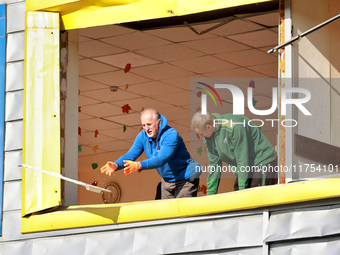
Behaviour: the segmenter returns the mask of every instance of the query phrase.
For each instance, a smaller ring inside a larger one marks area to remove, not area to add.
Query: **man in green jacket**
[[[207,195],[216,194],[219,186],[221,172],[222,162],[226,162],[229,168],[237,177],[235,182],[234,189],[239,190],[259,186],[277,184],[277,171],[274,170],[277,163],[277,158],[276,151],[261,131],[259,127],[257,127],[247,118],[241,115],[225,114],[221,115],[215,113],[203,115],[198,111],[192,118],[192,129],[199,137],[203,137],[204,143],[207,149],[209,162],[209,175],[207,181]]]

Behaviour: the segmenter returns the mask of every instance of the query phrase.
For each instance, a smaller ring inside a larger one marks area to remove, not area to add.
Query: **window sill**
[[[137,202],[132,203],[110,204],[91,205],[81,206],[59,207],[53,211],[44,213],[34,214],[22,218],[21,227],[21,232],[24,233],[65,229],[97,226],[166,219],[190,217],[258,208],[279,205],[322,199],[340,197],[340,179],[336,178],[330,178],[328,179],[318,179],[293,183],[262,187],[239,191],[195,198],[187,198]]]

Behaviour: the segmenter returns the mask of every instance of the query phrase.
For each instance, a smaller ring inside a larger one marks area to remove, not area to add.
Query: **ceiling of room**
[[[78,136],[81,149],[79,156],[105,152],[125,150],[130,147],[137,133],[141,130],[140,119],[140,111],[144,108],[155,108],[168,119],[169,125],[177,129],[185,141],[190,141],[190,96],[197,96],[190,89],[190,78],[234,77],[271,78],[277,77],[278,69],[278,59],[277,54],[268,54],[267,51],[278,44],[278,28],[279,16],[278,11],[264,14],[257,14],[252,17],[243,18],[239,15],[238,19],[203,34],[198,35],[186,26],[139,31],[115,25],[90,28],[79,30],[79,105],[80,109],[79,118],[79,125],[82,134]],[[257,98],[261,98],[261,107],[270,107],[272,99],[271,90],[258,88],[256,92]],[[192,25],[196,31],[203,31],[221,23],[217,21],[209,23]],[[130,105],[129,113],[123,111],[123,105]],[[113,86],[118,86],[118,91],[111,91]],[[126,69],[127,64],[131,64],[130,70]]]

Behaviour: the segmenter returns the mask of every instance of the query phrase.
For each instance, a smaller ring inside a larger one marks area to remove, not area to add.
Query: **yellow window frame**
[[[340,197],[340,179],[325,179],[262,187],[215,195],[195,198],[186,198],[128,203],[62,207],[60,206],[61,196],[59,179],[51,176],[47,176],[29,169],[23,169],[22,194],[22,214],[21,229],[23,233],[115,224],[206,215],[224,212],[244,210],[320,199]],[[26,18],[25,62],[24,115],[23,163],[58,173],[60,172],[60,124],[59,105],[60,101],[59,60],[59,32],[59,14],[50,12],[34,12],[28,11]]]
[[[63,25],[66,30],[95,26],[113,24],[117,24],[129,22],[173,17],[193,14],[221,9],[268,2],[273,2],[273,0],[215,0],[211,1],[201,0],[98,0],[94,1],[82,0],[61,0],[57,1],[51,0],[26,0],[26,8],[30,11],[40,11],[59,12],[63,21]]]

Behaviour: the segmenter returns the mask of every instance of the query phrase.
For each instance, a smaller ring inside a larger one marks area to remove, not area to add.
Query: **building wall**
[[[126,254],[174,254],[178,253],[197,254],[291,254],[292,249],[299,254],[306,250],[315,251],[319,254],[339,254],[340,249],[339,240],[339,201],[325,201],[315,202],[299,205],[289,205],[284,207],[266,208],[233,213],[225,213],[198,217],[126,224],[97,227],[24,234],[20,233],[21,215],[21,170],[18,166],[22,159],[23,96],[24,66],[24,27],[25,1],[0,1],[7,4],[8,34],[7,55],[6,90],[6,125],[5,152],[3,232],[0,238],[0,254]],[[330,74],[338,75],[339,67],[338,58],[331,56]],[[331,49],[338,46],[335,42],[337,35],[329,42]],[[337,134],[329,133],[323,137],[330,142],[332,136]],[[330,90],[325,89],[329,96],[333,95]],[[332,50],[329,54],[340,54]],[[329,72],[320,67],[322,72]],[[303,216],[308,212],[308,217]]]
[[[3,226],[2,239],[5,239],[11,235],[13,226],[20,224],[21,204],[21,177],[22,179],[21,168],[17,166],[22,162],[23,106],[24,70],[24,40],[25,18],[25,1],[0,1],[0,4],[7,4],[7,43],[6,66],[6,95],[5,118],[4,174],[4,189],[3,212]],[[19,232],[14,235],[18,236]]]
[[[293,68],[294,86],[308,89],[311,93],[312,99],[304,105],[312,114],[312,116],[306,116],[300,111],[293,109],[293,117],[297,119],[299,124],[294,131],[294,133],[328,144],[339,147],[340,145],[340,134],[339,129],[340,121],[338,117],[340,113],[340,46],[339,42],[340,38],[340,22],[338,20],[323,27],[293,43]],[[293,37],[304,32],[321,23],[339,14],[340,6],[340,2],[336,0],[332,0],[320,1],[316,0],[308,1],[308,6],[304,0],[293,0],[291,5],[293,33]],[[321,164],[310,159],[303,158],[295,156],[294,163],[298,165],[309,164]],[[294,178],[303,178],[308,176],[303,173],[297,173]],[[317,175],[328,175],[322,172]]]
[[[340,60],[339,56],[340,46],[339,42],[340,38],[340,22],[338,20],[304,37],[297,42],[293,44],[293,76],[302,80],[305,78],[314,79],[303,85],[311,91],[312,98],[307,106],[313,114],[313,118],[304,117],[300,112],[296,113],[301,123],[296,133],[334,145],[340,146],[340,134],[337,130],[339,125],[337,117],[340,113],[339,101],[340,97],[339,89],[340,67]],[[308,2],[308,8],[306,8],[306,2],[302,0],[292,0],[292,14],[293,36],[300,34],[338,14],[340,9],[340,5],[339,1],[333,0],[320,1],[314,0]],[[317,118],[318,124],[313,123]],[[309,128],[312,124],[313,128]]]

